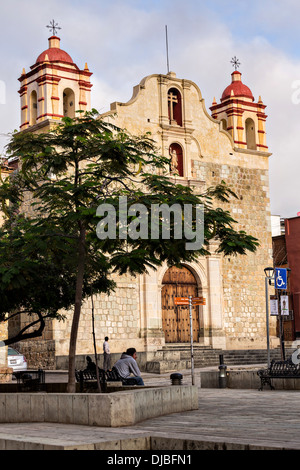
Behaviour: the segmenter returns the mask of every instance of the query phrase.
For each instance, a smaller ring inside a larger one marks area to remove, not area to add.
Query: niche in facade
[[[171,175],[184,176],[183,159],[183,152],[182,148],[179,144],[175,143],[174,143],[169,146],[170,163],[170,173]]]
[[[182,126],[182,102],[181,93],[175,88],[171,88],[168,92],[168,111],[169,123],[172,125],[177,125]]]

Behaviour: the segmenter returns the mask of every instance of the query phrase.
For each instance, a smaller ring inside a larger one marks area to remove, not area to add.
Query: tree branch
[[[21,341],[42,336],[45,326],[45,319],[50,317],[50,315],[46,315],[44,318],[41,314],[38,314],[39,318],[39,319],[27,325],[14,336],[3,341],[5,345],[9,345]],[[27,333],[23,333],[27,330],[33,326],[38,323],[40,323],[40,325],[38,329],[33,331],[34,332]]]

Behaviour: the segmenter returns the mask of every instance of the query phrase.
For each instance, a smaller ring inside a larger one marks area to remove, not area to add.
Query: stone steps
[[[194,345],[194,365],[196,368],[213,366],[219,366],[220,361],[219,357],[222,353],[225,365],[239,365],[262,364],[267,363],[267,350],[229,350],[213,349],[208,346]],[[163,373],[187,369],[191,367],[190,345],[180,345],[176,344],[166,346],[159,350],[148,355],[148,360],[145,365],[145,372]],[[281,353],[279,348],[270,350],[270,359],[281,360]],[[286,359],[291,355],[294,349],[286,347]]]

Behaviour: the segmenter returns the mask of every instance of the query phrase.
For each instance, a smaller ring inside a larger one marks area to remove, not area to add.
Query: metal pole
[[[285,360],[284,340],[283,331],[283,325],[281,311],[281,293],[278,288],[277,290],[278,294],[278,305],[279,323],[279,332],[280,340],[281,358],[283,360]]]
[[[268,369],[270,366],[270,349],[269,330],[269,301],[268,286],[269,280],[266,276],[265,278],[265,286],[266,304],[266,320],[267,338],[267,361]]]
[[[169,69],[169,54],[168,39],[168,34],[167,25],[165,26],[166,40],[166,45],[167,61],[167,72],[168,74],[170,70]]]
[[[189,306],[190,324],[190,333],[191,351],[191,369],[192,381],[192,385],[196,384],[195,383],[194,376],[194,363],[193,344],[193,328],[192,309],[192,296],[189,296]]]

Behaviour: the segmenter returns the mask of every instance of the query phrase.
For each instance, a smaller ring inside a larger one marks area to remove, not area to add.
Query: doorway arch
[[[186,343],[190,342],[190,327],[189,306],[175,306],[174,299],[176,297],[198,296],[199,289],[197,280],[192,271],[185,266],[179,268],[174,266],[166,271],[162,281],[162,325],[165,336],[165,343]],[[193,327],[193,341],[198,343],[200,334],[200,320],[199,307],[192,307]]]

